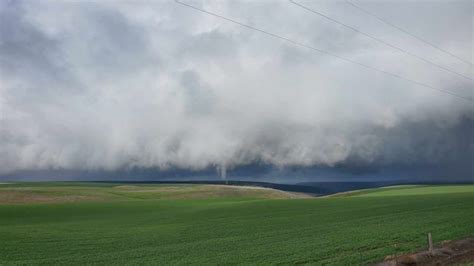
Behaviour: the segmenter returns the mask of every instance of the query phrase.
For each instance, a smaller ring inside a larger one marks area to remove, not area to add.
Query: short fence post
[[[428,233],[428,241],[429,253],[432,254],[433,254],[433,246],[432,237],[431,233]]]

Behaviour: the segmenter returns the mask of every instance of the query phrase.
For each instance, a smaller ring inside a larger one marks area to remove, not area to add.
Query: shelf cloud
[[[260,162],[278,167],[294,166],[355,167],[428,164],[465,167],[464,175],[472,175],[474,114],[471,102],[369,70],[314,51],[301,48],[192,10],[169,1],[3,1],[0,5],[0,175],[26,170],[64,169],[113,171],[132,168],[179,168],[194,170],[225,166],[231,168]],[[473,97],[473,82],[432,66],[312,15],[286,1],[221,1],[201,2],[196,0],[193,4],[226,16],[396,74],[468,97]],[[472,1],[413,2],[401,4],[360,2],[373,11],[413,30],[462,58],[473,59]],[[375,21],[342,2],[307,3],[378,37],[472,78],[472,69],[469,65]]]

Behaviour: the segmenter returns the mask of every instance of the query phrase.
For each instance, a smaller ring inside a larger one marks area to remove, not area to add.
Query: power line
[[[346,1],[346,3],[350,5],[368,15],[373,17],[382,22],[408,35],[434,48],[459,60],[471,66],[472,68],[473,64],[473,63],[462,58],[438,46],[433,43],[426,40],[412,33],[411,33],[404,29],[372,13],[351,1],[347,0]]]
[[[223,16],[200,8],[195,6],[184,3],[178,0],[173,0],[179,4],[190,8],[219,18],[241,26],[264,34],[278,39],[283,40],[292,44],[325,54],[353,64],[355,64],[378,72],[383,73],[402,80],[410,82],[414,84],[435,90],[444,93],[448,94],[455,97],[470,101],[474,101],[472,98],[466,97],[455,93],[451,91],[439,88],[420,82],[383,70],[358,62],[348,58],[343,57],[327,51],[316,48],[311,46],[276,34],[263,30],[257,28],[229,18]]]
[[[326,19],[337,24],[345,27],[365,36],[376,41],[394,49],[404,53],[424,62],[432,65],[449,72],[462,77],[469,80],[474,81],[474,79],[465,75],[459,73],[424,58],[416,55],[406,50],[391,44],[376,37],[361,31],[351,26],[330,17],[326,15],[294,1],[293,0],[289,0],[289,2]]]

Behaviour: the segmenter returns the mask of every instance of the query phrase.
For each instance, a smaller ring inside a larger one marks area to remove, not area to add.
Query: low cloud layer
[[[0,175],[26,170],[64,169],[87,170],[114,170],[137,168],[180,168],[199,170],[221,165],[231,168],[258,162],[278,167],[291,166],[356,167],[428,164],[439,165],[460,165],[465,168],[464,174],[472,175],[474,119],[472,103],[295,46],[206,15],[169,1],[1,1],[0,6]],[[318,17],[286,1],[212,1],[191,3],[232,18],[378,68],[469,97],[474,96],[472,82],[396,51]],[[463,58],[472,61],[472,27],[473,9],[471,1],[386,2],[380,3],[359,1],[361,5],[414,32]],[[329,1],[317,3],[301,2],[407,50],[463,74],[472,76],[472,68],[460,61],[373,20],[342,2]]]

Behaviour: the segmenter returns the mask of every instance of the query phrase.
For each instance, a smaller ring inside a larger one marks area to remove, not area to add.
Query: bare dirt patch
[[[375,265],[380,266],[388,266],[411,265],[471,265],[474,261],[474,237],[464,239],[455,241],[444,241],[440,247],[434,249],[432,253],[425,251],[397,256],[388,256],[385,261]]]
[[[87,200],[95,200],[100,199],[92,196],[76,195],[63,195],[59,196],[36,193],[28,191],[0,191],[0,204],[14,204],[37,203],[50,203],[69,202],[73,202]]]

